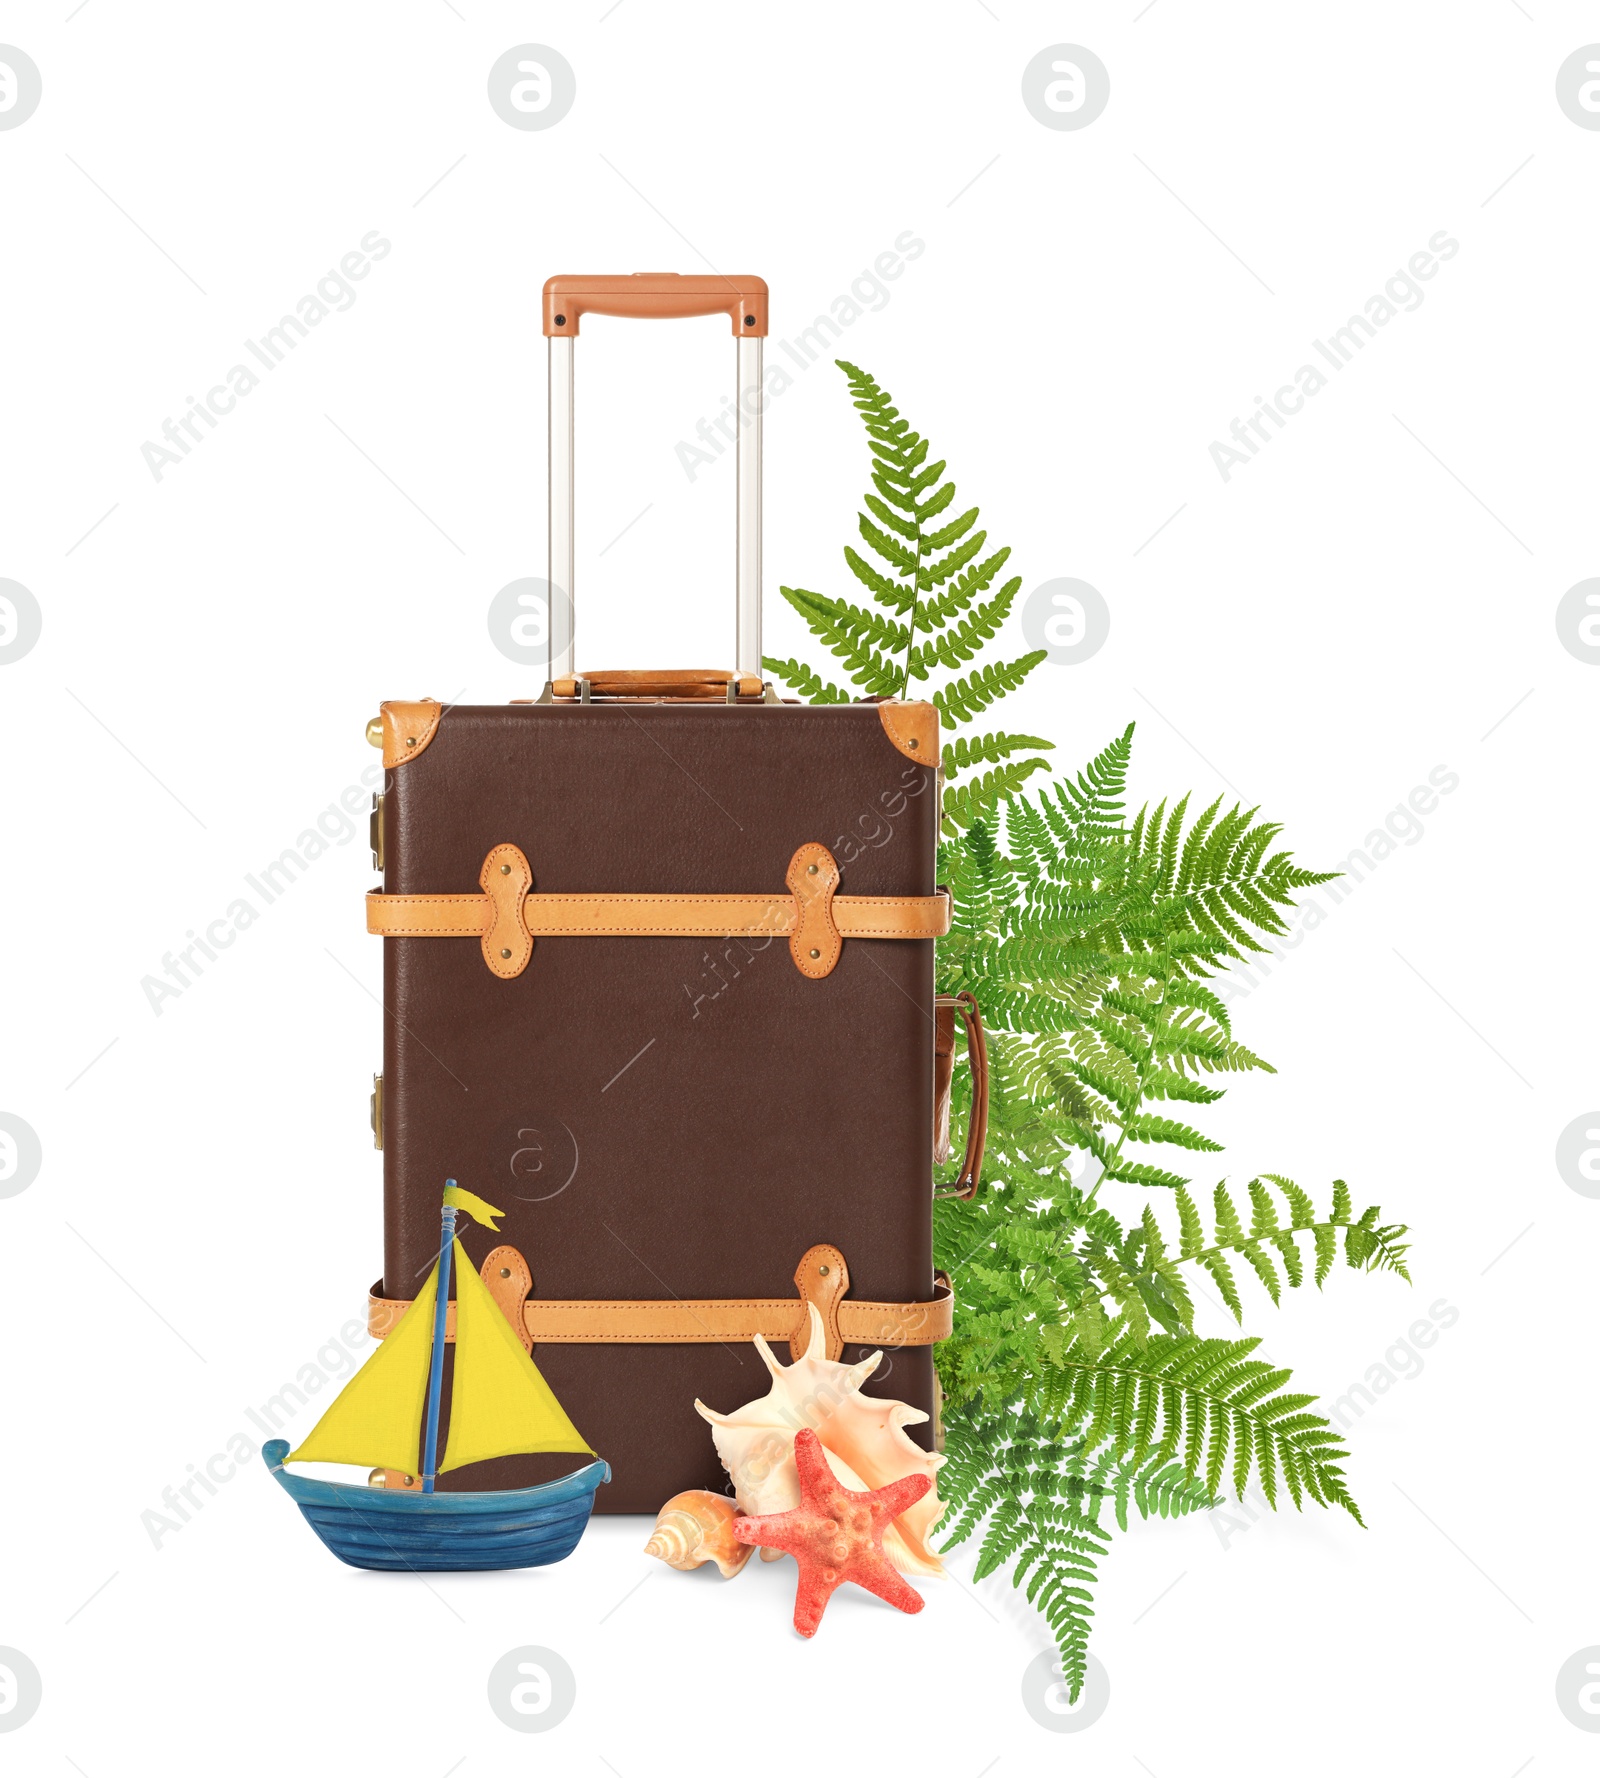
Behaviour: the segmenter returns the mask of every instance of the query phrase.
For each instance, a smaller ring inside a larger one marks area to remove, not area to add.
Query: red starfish
[[[845,1489],[833,1474],[815,1431],[805,1427],[796,1434],[794,1453],[801,1491],[801,1505],[784,1513],[734,1519],[733,1534],[743,1542],[778,1549],[795,1555],[800,1571],[794,1614],[794,1628],[807,1639],[815,1633],[833,1591],[848,1579],[911,1615],[923,1610],[924,1600],[899,1574],[882,1552],[882,1534],[890,1522],[930,1490],[932,1478],[916,1473],[866,1493]]]

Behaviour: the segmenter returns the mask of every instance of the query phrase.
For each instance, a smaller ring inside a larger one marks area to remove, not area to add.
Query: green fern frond
[[[1253,1478],[1273,1505],[1280,1483],[1298,1508],[1306,1496],[1324,1506],[1341,1506],[1362,1524],[1341,1468],[1348,1455],[1327,1419],[1308,1410],[1316,1398],[1286,1390],[1291,1373],[1251,1357],[1261,1342],[1253,1338],[1229,1341],[1159,1333],[1141,1345],[1123,1332],[1101,1353],[1085,1353],[1065,1330],[1047,1329],[1041,1341],[1046,1365],[1028,1405],[1043,1418],[1081,1428],[1086,1454],[1107,1446],[1138,1461],[1157,1446],[1177,1454],[1187,1473],[1215,1496],[1227,1474],[1233,1493],[1242,1494]]]
[[[1197,1152],[1221,1152],[1222,1145],[1206,1137],[1189,1126],[1159,1115],[1146,1113],[1135,1113],[1124,1123],[1124,1134],[1127,1139],[1144,1142],[1166,1142]]]
[[[1132,1473],[1132,1496],[1141,1517],[1173,1518],[1197,1511],[1209,1509],[1217,1504],[1215,1497],[1199,1482],[1189,1475],[1180,1463],[1165,1459],[1165,1453],[1157,1452],[1138,1470]],[[1125,1529],[1127,1524],[1125,1503],[1119,1494],[1118,1505],[1119,1525]]]
[[[959,771],[978,764],[1003,762],[1018,752],[1030,750],[1051,750],[1055,744],[1040,737],[996,732],[977,737],[959,737],[944,746],[942,761],[947,781],[953,778]]]
[[[989,1411],[979,1402],[945,1416],[945,1461],[940,1487],[964,1502],[941,1547],[948,1552],[986,1525],[974,1571],[975,1581],[1012,1562],[1012,1581],[1042,1611],[1055,1636],[1070,1697],[1077,1698],[1084,1681],[1098,1563],[1109,1550],[1109,1533],[1098,1525],[1099,1502],[1110,1492],[1104,1482],[1085,1472],[1078,1442],[1056,1436],[1034,1416]]]
[[[966,533],[976,521],[979,515],[978,508],[973,507],[936,531],[929,534],[925,541],[930,550],[944,549]],[[932,501],[919,510],[919,517],[925,521],[948,505],[954,494],[954,486],[947,483],[948,493],[936,506]]]
[[[908,626],[851,602],[820,595],[805,589],[781,587],[780,593],[820,637],[837,636],[846,646],[865,646],[892,653],[905,648],[911,635]]]
[[[919,556],[915,547],[908,547],[897,541],[871,522],[864,514],[858,517],[858,529],[864,541],[899,573],[915,577],[919,574]],[[915,542],[916,536],[915,526],[910,531]]]
[[[813,704],[843,704],[851,701],[848,693],[825,682],[813,669],[793,659],[781,660],[763,656],[764,670],[795,691],[806,701]]]
[[[901,670],[880,651],[884,643],[892,649],[904,645],[908,632],[906,626],[894,624],[861,607],[798,589],[780,587],[780,593],[800,615],[810,629],[843,663],[851,679],[869,695],[891,696],[902,681]]]
[[[915,588],[895,581],[871,566],[852,548],[847,546],[843,552],[847,563],[855,577],[871,592],[877,601],[897,615],[903,614],[911,609],[916,600]]]
[[[991,813],[997,803],[1012,795],[1032,773],[1045,767],[1046,761],[1033,757],[1003,765],[967,782],[947,788],[944,798],[943,813],[946,832],[954,832]]]
[[[990,591],[1009,549],[984,554],[987,538],[975,506],[954,513],[955,490],[942,459],[930,462],[927,441],[910,427],[876,379],[856,365],[838,361],[866,430],[871,458],[870,483],[857,518],[859,547],[846,546],[845,563],[852,577],[871,596],[872,608],[791,588],[780,589],[814,635],[840,661],[849,680],[869,696],[907,697],[913,684],[967,665],[997,636],[1010,613],[1021,584],[1018,578]],[[979,670],[955,687],[934,692],[947,725],[961,724],[1011,690],[1044,658],[1043,651],[1004,666]]]
[[[955,726],[968,722],[1001,698],[1017,690],[1030,672],[1046,658],[1046,651],[1038,650],[1011,662],[991,664],[936,691],[932,699],[945,723]]]
[[[1348,1265],[1356,1269],[1392,1271],[1408,1282],[1404,1225],[1380,1226],[1377,1205],[1353,1218],[1347,1190],[1340,1181],[1330,1215],[1319,1218],[1309,1195],[1285,1177],[1270,1174],[1249,1182],[1251,1213],[1247,1228],[1224,1182],[1214,1190],[1213,1236],[1207,1240],[1200,1213],[1186,1189],[1179,1187],[1175,1195],[1180,1224],[1178,1259],[1198,1264],[1209,1273],[1237,1322],[1244,1315],[1227,1255],[1243,1257],[1276,1304],[1284,1288],[1299,1288],[1305,1278],[1304,1257],[1295,1237],[1306,1234],[1311,1240],[1314,1282],[1320,1288],[1330,1270],[1342,1235]],[[1281,1208],[1269,1188],[1269,1182],[1286,1200]],[[1129,1243],[1136,1250],[1142,1234]]]
[[[940,1489],[953,1508],[947,1547],[978,1537],[978,1577],[1004,1568],[1051,1624],[1072,1695],[1082,1686],[1100,1560],[1130,1517],[1194,1512],[1257,1479],[1265,1496],[1356,1508],[1343,1481],[1344,1446],[1286,1372],[1255,1358],[1256,1341],[1200,1339],[1193,1329],[1200,1276],[1240,1320],[1246,1267],[1274,1301],[1309,1278],[1321,1287],[1335,1264],[1407,1277],[1407,1230],[1370,1207],[1356,1216],[1347,1184],[1335,1180],[1328,1213],[1288,1177],[1264,1173],[1236,1196],[1219,1184],[1206,1214],[1174,1161],[1219,1147],[1189,1118],[1224,1095],[1223,1076],[1271,1067],[1236,1036],[1215,976],[1283,934],[1299,891],[1331,878],[1298,866],[1259,810],[1218,800],[1194,816],[1187,797],[1126,809],[1133,724],[1076,774],[1036,788],[1048,742],[999,729],[977,737],[951,735],[1020,687],[1046,653],[994,660],[1022,581],[999,581],[1011,551],[990,548],[977,506],[960,506],[946,467],[868,373],[840,361],[868,439],[868,484],[844,561],[866,604],[785,588],[787,599],[864,695],[902,697],[926,686],[947,733],[938,877],[953,891],[952,927],[935,954],[938,992],[975,991],[989,1030],[989,1125],[983,1186],[972,1199],[934,1204],[934,1259],[955,1281],[954,1332],[936,1350],[946,1442]],[[798,661],[766,661],[767,670],[813,702],[844,702],[849,694]],[[970,1071],[958,1064],[951,1091],[952,1146],[960,1153],[973,1104]],[[1132,1222],[1118,1215],[1127,1186],[1146,1193]]]
[[[917,569],[918,592],[926,592],[942,585],[978,555],[986,540],[986,533],[980,531],[958,543],[943,555],[923,563]],[[931,547],[932,538],[923,540],[925,545]]]
[[[1213,944],[1217,955],[1233,958],[1266,951],[1256,935],[1283,936],[1288,930],[1280,911],[1292,904],[1295,891],[1332,880],[1333,873],[1317,873],[1294,866],[1286,852],[1265,857],[1266,848],[1281,830],[1278,824],[1255,821],[1256,811],[1236,806],[1222,813],[1220,797],[1185,831],[1187,798],[1168,809],[1142,810],[1135,824],[1132,848],[1136,865],[1146,873],[1159,906],[1178,926]]]
[[[1114,1159],[1105,1167],[1104,1177],[1108,1180],[1158,1189],[1178,1189],[1187,1183],[1184,1176],[1154,1165],[1120,1159]]]
[[[911,651],[909,662],[910,677],[924,680],[936,665],[953,669],[964,665],[978,654],[984,644],[993,639],[1007,616],[1021,583],[1020,578],[1012,578],[991,598],[960,621]]]
[[[977,597],[988,589],[1011,554],[1010,548],[1003,548],[992,555],[971,565],[958,575],[946,591],[937,598],[921,601],[919,607],[919,621],[922,628],[929,631],[941,629],[968,608]]]
[[[1173,1099],[1201,1105],[1213,1103],[1224,1096],[1224,1089],[1209,1087],[1173,1069],[1153,1068],[1146,1072],[1144,1083],[1146,1097],[1153,1099]]]
[[[896,503],[901,504],[913,515],[907,518],[895,510],[888,501],[871,494],[863,496],[864,504],[872,515],[897,536],[915,544],[920,534],[915,519],[917,509],[914,503],[902,499]],[[903,572],[913,572],[915,568],[914,552]],[[881,482],[893,492],[892,486],[883,477],[875,477],[875,482]]]

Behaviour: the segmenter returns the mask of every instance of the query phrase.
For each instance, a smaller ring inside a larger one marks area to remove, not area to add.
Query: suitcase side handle
[[[549,470],[547,684],[576,677],[573,406],[575,338],[582,312],[653,318],[729,313],[736,339],[735,423],[736,427],[735,672],[758,680],[762,670],[761,619],[763,339],[767,331],[767,285],[753,276],[704,277],[637,273],[626,277],[564,275],[550,279],[544,289],[544,330],[548,338],[548,462]]]
[[[935,1100],[934,1161],[941,1164],[950,1160],[950,1100],[953,1076],[955,1017],[961,1017],[967,1041],[967,1057],[972,1088],[965,1153],[958,1178],[949,1186],[935,1191],[935,1197],[974,1198],[981,1180],[989,1112],[989,1078],[987,1044],[980,1008],[974,995],[966,990],[955,996],[938,996],[935,1005]]]
[[[639,273],[628,275],[557,275],[544,285],[543,330],[547,337],[576,337],[584,312],[639,319],[686,318],[728,313],[735,337],[765,338],[768,330],[768,288],[764,280],[750,275],[682,275],[671,273]]]

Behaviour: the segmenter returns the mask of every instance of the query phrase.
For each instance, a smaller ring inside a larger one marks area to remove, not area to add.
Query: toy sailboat
[[[491,1229],[501,1213],[452,1181],[445,1183],[439,1259],[400,1322],[293,1452],[283,1439],[264,1444],[262,1459],[328,1548],[345,1563],[365,1569],[424,1571],[521,1568],[560,1561],[575,1548],[591,1515],[596,1488],[611,1477],[608,1465],[599,1459],[554,1482],[512,1490],[437,1493],[435,1474],[491,1458],[530,1453],[593,1453],[571,1422],[459,1245],[454,1229],[458,1209]],[[421,1486],[395,1489],[321,1481],[288,1473],[286,1462],[348,1463],[420,1477]],[[442,1464],[437,1453],[452,1257],[456,1274],[455,1358],[448,1432]],[[422,1435],[422,1464],[417,1466],[419,1429]]]

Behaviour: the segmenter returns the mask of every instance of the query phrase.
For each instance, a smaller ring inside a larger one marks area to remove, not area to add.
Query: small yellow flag
[[[443,1204],[464,1212],[481,1225],[498,1234],[499,1229],[494,1219],[505,1214],[503,1210],[494,1207],[470,1191],[452,1183],[443,1190]]]

